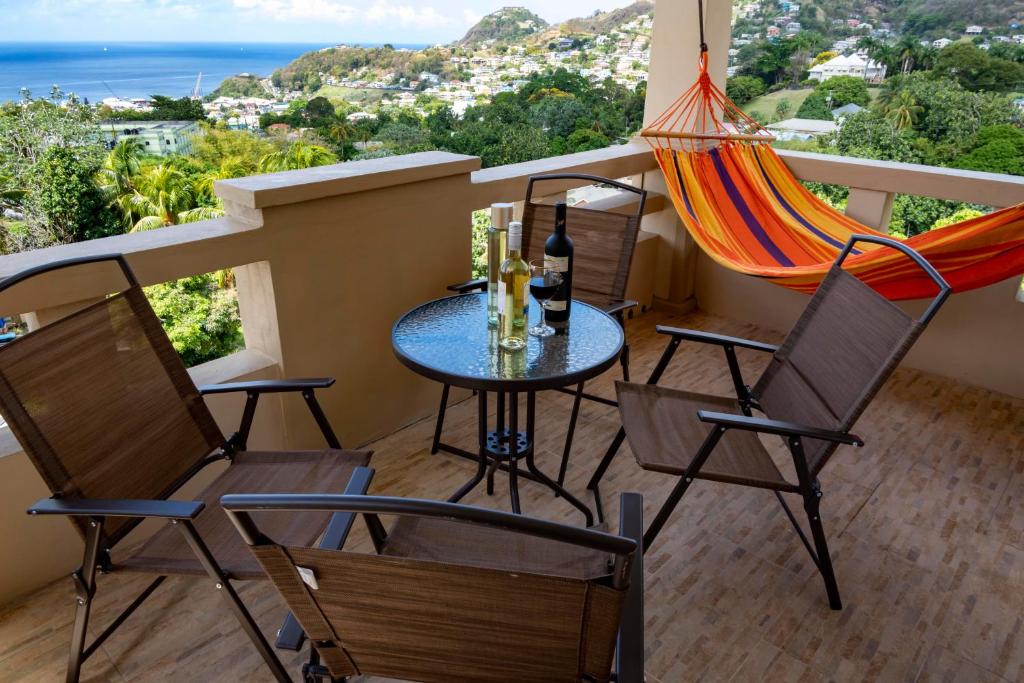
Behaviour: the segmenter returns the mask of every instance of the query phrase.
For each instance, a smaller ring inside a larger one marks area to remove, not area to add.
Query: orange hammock
[[[770,145],[774,138],[726,97],[707,74],[707,54],[702,50],[699,80],[642,133],[652,146],[680,218],[701,248],[720,265],[806,293],[814,292],[851,234],[882,234],[841,213],[808,191],[793,175]],[[905,242],[932,263],[957,292],[978,288],[1024,273],[1024,204],[908,238]],[[853,251],[843,266],[890,299],[924,298],[934,294],[934,284],[912,262],[890,249],[866,244]]]

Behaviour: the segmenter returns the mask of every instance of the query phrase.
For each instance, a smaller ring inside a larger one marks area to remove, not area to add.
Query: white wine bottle
[[[506,350],[517,351],[526,347],[527,340],[526,319],[530,273],[529,265],[522,259],[521,251],[522,243],[522,222],[510,222],[508,229],[508,257],[501,265],[497,291],[499,345]]]
[[[490,212],[490,224],[487,232],[488,244],[488,280],[487,303],[488,324],[495,327],[498,322],[498,312],[497,295],[499,272],[506,255],[507,229],[512,217],[513,207],[512,203],[496,203],[491,205]]]

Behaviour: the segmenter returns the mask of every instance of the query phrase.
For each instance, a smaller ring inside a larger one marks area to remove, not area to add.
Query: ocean
[[[202,91],[209,94],[226,77],[241,73],[251,73],[266,76],[306,52],[330,46],[325,44],[265,43],[45,43],[25,42],[21,43],[0,43],[0,102],[20,99],[20,90],[27,87],[34,97],[46,97],[54,84],[94,103],[111,96],[123,98],[144,97],[156,94],[180,97],[191,94],[198,74],[202,72]],[[395,43],[396,48],[421,49],[425,45],[403,45]]]

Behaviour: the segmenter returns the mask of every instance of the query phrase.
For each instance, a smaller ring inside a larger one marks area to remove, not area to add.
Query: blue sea
[[[226,77],[243,72],[266,76],[306,52],[330,46],[325,44],[261,43],[143,43],[135,42],[113,43],[0,43],[0,102],[20,99],[20,90],[27,87],[34,97],[46,97],[54,84],[94,103],[111,96],[123,98],[145,97],[155,94],[179,97],[191,94],[198,74],[202,72],[202,91],[209,94]],[[399,48],[419,49],[426,46],[394,44]]]

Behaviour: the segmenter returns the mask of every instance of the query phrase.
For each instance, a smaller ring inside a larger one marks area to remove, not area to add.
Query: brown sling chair
[[[819,512],[821,489],[817,476],[840,444],[863,446],[863,441],[849,431],[952,291],[940,274],[914,250],[895,240],[856,234],[848,241],[782,346],[691,330],[660,326],[656,330],[671,339],[646,384],[616,383],[622,426],[587,486],[595,495],[601,517],[599,483],[625,438],[641,468],[678,476],[679,481],[643,536],[646,552],[695,478],[773,490],[823,578],[831,608],[841,610],[841,601]],[[916,320],[842,268],[842,263],[861,241],[899,250],[914,262],[940,290],[921,317]],[[735,398],[685,392],[656,385],[683,340],[720,346],[724,352],[736,392]],[[768,365],[753,389],[743,382],[735,351],[738,347],[772,354]],[[781,474],[757,434],[780,435],[791,454],[798,482],[792,484]],[[784,492],[800,494],[807,515],[814,545],[813,549],[783,497]],[[752,416],[755,409],[766,417]]]
[[[587,181],[592,184],[609,186],[638,195],[636,210],[628,214],[583,207],[567,207],[567,232],[574,242],[573,298],[592,305],[614,317],[623,326],[625,313],[639,304],[625,298],[631,266],[647,195],[645,190],[610,179],[584,174],[549,174],[529,177],[523,215],[523,258],[527,261],[544,258],[544,244],[548,232],[554,228],[555,206],[534,201],[534,184],[555,181]],[[617,401],[585,392],[581,382],[575,389],[557,389],[575,396],[557,479],[560,485],[564,484],[581,403],[585,399],[615,407]],[[445,443],[441,439],[450,387],[444,384],[430,453],[435,454],[441,450],[477,461],[479,456]],[[447,287],[450,291],[464,293],[487,290],[487,279],[479,279]],[[629,344],[623,346],[620,362],[624,380],[629,381]],[[503,415],[505,396],[498,395],[498,414]],[[487,480],[488,492],[493,492],[493,467]],[[495,464],[504,470],[504,464]]]
[[[311,639],[310,660],[303,668],[303,680],[312,683],[363,675],[436,683],[572,683],[595,682],[641,683],[644,679],[642,532],[642,497],[628,492],[621,497],[619,535],[477,507],[426,500],[354,495],[225,495],[220,501],[241,535]],[[365,516],[376,554],[314,548],[284,542],[270,527],[271,514],[287,519],[309,511]],[[398,516],[388,533],[378,518],[379,514]]]
[[[206,575],[216,587],[279,682],[291,680],[232,586],[231,580],[265,579],[265,575],[218,506],[218,499],[227,492],[365,492],[370,476],[349,480],[370,459],[370,452],[343,451],[313,393],[334,384],[330,379],[240,382],[196,388],[162,328],[132,270],[121,254],[58,261],[26,271],[0,281],[0,293],[36,276],[66,268],[101,262],[116,262],[128,283],[128,288],[0,347],[0,410],[53,495],[31,506],[30,515],[66,515],[85,539],[83,564],[73,575],[77,603],[66,681],[77,682],[82,664],[169,575]],[[326,450],[293,452],[248,452],[246,442],[261,393],[300,391],[328,443]],[[85,641],[98,569],[104,573],[121,570],[156,574],[149,586],[87,646]],[[325,540],[336,537],[340,522],[324,511],[309,511],[287,518],[266,519],[267,530],[286,543],[312,543],[327,529]],[[243,391],[247,397],[239,431],[225,439],[204,402],[202,395]],[[231,463],[194,501],[169,500],[170,496],[208,464],[223,461]],[[146,517],[170,521],[138,548],[114,558],[119,543]],[[303,635],[290,615],[282,628],[279,643],[299,649]]]

